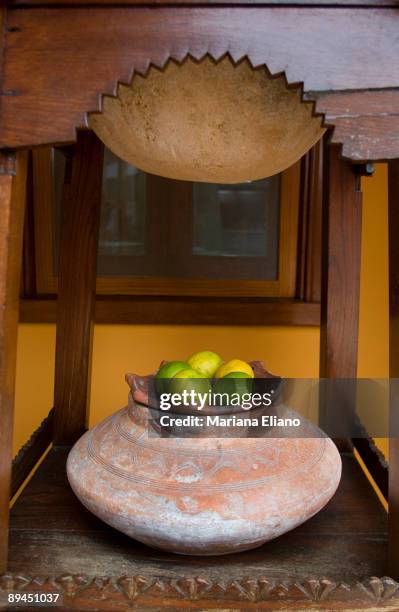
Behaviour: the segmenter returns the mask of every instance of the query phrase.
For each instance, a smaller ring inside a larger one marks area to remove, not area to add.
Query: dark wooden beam
[[[318,326],[320,322],[320,304],[289,300],[242,299],[146,297],[137,297],[115,296],[111,297],[97,296],[95,307],[95,322],[103,324],[180,324],[217,325],[261,325]],[[20,321],[26,323],[56,323],[56,299],[20,299]]]
[[[337,379],[336,385],[321,386],[322,391],[320,399],[321,421],[331,432],[341,424],[343,430],[350,426],[351,418],[355,405],[355,389],[348,393],[348,383],[339,384],[338,379],[355,379],[357,375],[357,361],[360,283],[361,229],[361,209],[362,199],[359,187],[360,178],[356,174],[351,163],[340,158],[338,146],[329,145],[325,150],[324,194],[323,217],[321,326],[320,343],[320,378]],[[341,450],[351,448],[351,443],[347,440],[335,440]]]
[[[76,135],[75,128],[86,126],[86,112],[101,110],[101,94],[116,95],[118,82],[127,84],[135,73],[145,74],[150,63],[162,69],[169,57],[181,62],[188,53],[199,59],[208,53],[216,60],[227,52],[237,61],[246,56],[254,66],[266,65],[272,74],[285,73],[289,84],[302,83],[307,100],[318,101],[317,110],[324,114],[328,125],[336,127],[334,138],[344,144],[344,155],[356,161],[397,157],[399,153],[399,120],[397,101],[399,93],[399,65],[391,58],[399,56],[399,11],[378,2],[379,9],[365,10],[355,6],[336,8],[313,6],[304,7],[286,6],[217,6],[157,6],[156,10],[138,6],[80,6],[72,10],[66,1],[44,9],[38,1],[35,9],[9,10],[3,85],[0,146],[13,148],[43,144],[72,142]],[[371,111],[360,109],[359,96],[367,95]],[[40,65],[40,78],[36,77]]]
[[[27,183],[26,204],[24,230],[23,249],[23,261],[21,290],[21,294],[27,297],[33,297],[37,294],[36,279],[36,253],[35,242],[34,219],[34,206],[33,199],[34,195],[33,184],[33,168],[32,151],[29,150],[27,164]]]
[[[299,220],[297,282],[296,297],[307,302],[320,302],[321,296],[321,228],[323,193],[323,151],[324,139],[322,139],[301,159],[300,201]]]
[[[59,277],[57,316],[54,417],[54,443],[60,445],[72,444],[85,430],[89,397],[92,342],[92,329],[94,314],[98,237],[100,214],[103,149],[103,145],[92,132],[83,131],[79,133],[76,147],[70,160],[70,167],[66,173],[63,195],[61,218]]]
[[[389,512],[389,563],[388,570],[393,577],[399,578],[399,396],[399,387],[398,383],[399,375],[399,160],[389,163],[388,185],[389,253],[389,354],[390,396],[390,427],[389,450],[389,498],[388,502]]]
[[[17,157],[0,152],[0,573],[6,570],[8,543],[8,525],[13,433],[17,333],[20,281],[26,188],[26,153],[20,153]]]

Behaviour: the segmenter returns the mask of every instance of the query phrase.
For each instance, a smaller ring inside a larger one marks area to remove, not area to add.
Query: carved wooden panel
[[[337,583],[326,578],[314,579],[289,583],[270,580],[266,577],[253,579],[249,576],[227,582],[215,581],[204,575],[165,577],[150,577],[143,575],[128,575],[119,577],[91,577],[79,575],[68,575],[45,577],[6,574],[0,577],[0,596],[4,597],[4,592],[11,591],[25,592],[60,593],[63,604],[62,609],[92,609],[94,601],[97,610],[126,610],[127,606],[140,605],[140,609],[161,605],[169,609],[178,609],[208,605],[213,607],[217,604],[225,606],[234,605],[234,609],[275,609],[276,604],[284,605],[284,609],[298,609],[298,605],[313,608],[317,603],[317,610],[335,610],[372,609],[388,609],[397,612],[399,604],[398,592],[399,584],[390,578],[370,577],[361,582],[347,583]]]
[[[254,66],[266,65],[272,74],[285,73],[288,83],[303,83],[306,99],[318,101],[316,110],[326,115],[327,124],[335,126],[334,141],[344,143],[344,155],[357,160],[399,157],[399,121],[396,106],[399,84],[399,64],[391,59],[399,56],[399,9],[311,8],[280,7],[276,8],[156,8],[97,7],[93,8],[45,8],[9,10],[4,65],[3,91],[0,97],[1,111],[0,147],[21,147],[33,144],[74,141],[76,128],[86,126],[86,112],[100,110],[102,94],[115,95],[118,82],[129,83],[134,71],[145,74],[151,64],[162,68],[170,57],[180,62],[189,54],[198,59],[208,53],[216,60],[228,52],[235,62],[246,56]],[[367,92],[367,105],[358,103],[360,89],[378,90]],[[345,105],[333,91],[354,90],[354,95],[345,93]]]

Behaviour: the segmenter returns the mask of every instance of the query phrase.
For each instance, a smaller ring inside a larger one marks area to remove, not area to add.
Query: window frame
[[[104,276],[97,276],[97,295],[102,296],[132,296],[251,298],[294,298],[297,284],[298,244],[298,226],[300,203],[300,161],[281,173],[279,238],[278,255],[278,274],[275,280],[196,279],[176,277]],[[54,248],[54,214],[52,160],[52,147],[40,147],[32,151],[32,174],[36,288],[37,296],[56,295],[58,278],[54,274],[53,258]],[[187,184],[182,182],[183,191]]]
[[[96,295],[94,321],[101,324],[171,325],[288,326],[320,326],[321,267],[321,221],[323,201],[323,153],[326,139],[322,139],[301,159],[299,216],[298,225],[298,247],[296,291],[293,298],[228,297],[115,295]],[[27,195],[23,252],[23,271],[20,296],[20,323],[55,323],[57,318],[57,299],[55,294],[39,295],[36,286],[36,264],[35,225],[33,205],[33,167],[31,150],[29,154]],[[72,144],[64,149],[70,154]],[[43,243],[45,247],[48,256],[48,247]]]

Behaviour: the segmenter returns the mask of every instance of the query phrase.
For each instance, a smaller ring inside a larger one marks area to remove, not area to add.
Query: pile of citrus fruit
[[[254,378],[254,373],[252,367],[246,362],[239,359],[235,359],[224,362],[220,356],[216,353],[211,351],[201,351],[193,354],[185,361],[170,361],[161,366],[156,375],[157,385],[158,390],[164,392],[168,391],[172,393],[181,393],[186,390],[194,390],[198,393],[202,392],[205,393],[212,387],[216,387],[219,392],[223,392],[223,384],[220,379],[246,379],[246,382],[237,380],[236,383],[230,383],[229,388],[232,389],[232,384],[237,385],[241,391],[251,389],[250,379]],[[214,379],[214,385],[212,385],[212,379]]]

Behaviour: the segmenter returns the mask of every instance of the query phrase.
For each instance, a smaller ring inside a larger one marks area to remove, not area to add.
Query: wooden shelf
[[[65,471],[67,449],[62,448],[51,451],[15,504],[11,513],[9,568],[10,574],[27,576],[28,583],[35,576],[52,577],[54,591],[54,579],[66,596],[74,591],[76,607],[86,591],[91,596],[94,588],[101,609],[118,609],[127,598],[139,600],[141,609],[154,604],[155,599],[183,600],[186,606],[193,600],[203,601],[210,607],[232,600],[245,602],[249,605],[275,598],[285,601],[285,609],[289,608],[291,600],[318,600],[322,591],[328,590],[333,595],[325,596],[329,610],[334,609],[334,599],[368,597],[373,604],[373,587],[370,577],[386,575],[387,515],[353,455],[343,455],[343,476],[337,493],[324,510],[303,525],[254,551],[221,557],[184,557],[153,550],[120,534],[91,515],[74,496],[67,482]],[[387,584],[380,580],[377,587],[385,593],[390,584],[396,589],[394,580]],[[371,595],[362,592],[367,587]]]

